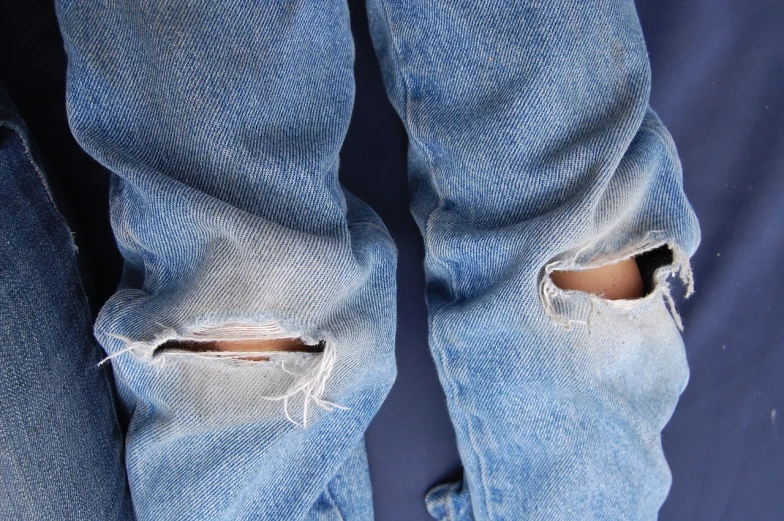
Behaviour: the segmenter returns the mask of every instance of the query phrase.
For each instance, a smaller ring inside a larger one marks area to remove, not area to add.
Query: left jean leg
[[[85,2],[56,0],[57,13],[68,59],[67,107],[71,129],[80,145],[111,172],[110,219],[125,266],[119,288],[102,307],[95,324],[96,336],[111,359],[122,403],[130,417],[126,443],[128,479],[137,519],[154,521],[370,519],[373,502],[361,451],[364,432],[394,381],[395,247],[380,218],[366,204],[342,188],[337,178],[339,153],[350,119],[354,96],[353,49],[346,0],[116,1]],[[308,352],[266,349],[269,341],[294,340]],[[266,344],[257,351],[226,351],[247,342]],[[333,494],[335,479],[352,489]]]

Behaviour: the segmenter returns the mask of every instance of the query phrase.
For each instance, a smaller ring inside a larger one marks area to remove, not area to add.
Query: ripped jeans
[[[338,156],[350,118],[354,96],[353,47],[346,4],[341,0],[140,2],[56,0],[68,60],[67,106],[71,127],[81,146],[112,172],[111,221],[125,265],[120,286],[100,312],[94,330],[113,366],[121,403],[131,420],[126,438],[126,467],[137,520],[372,520],[373,514],[363,434],[394,381],[395,283],[396,249],[380,217],[338,183]],[[680,166],[672,139],[648,105],[651,73],[633,1],[575,2],[496,1],[477,4],[415,0],[368,0],[369,22],[389,97],[408,130],[411,209],[424,237],[430,346],[447,399],[465,472],[463,480],[435,487],[425,499],[434,518],[445,520],[655,519],[671,483],[659,436],[687,382],[688,368],[667,280],[678,271],[690,289],[689,259],[700,241],[697,220],[683,192]],[[602,266],[666,246],[672,261],[652,271],[650,292],[642,299],[614,301],[554,286],[550,272]],[[312,352],[248,354],[177,349],[172,342],[298,337]]]

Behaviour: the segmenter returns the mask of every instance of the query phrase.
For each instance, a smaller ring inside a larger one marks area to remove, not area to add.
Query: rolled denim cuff
[[[471,519],[472,513],[470,502],[470,496],[465,489],[466,485],[464,481],[458,481],[458,482],[442,484],[434,487],[426,494],[425,501],[427,509],[431,516],[438,521],[454,521]]]

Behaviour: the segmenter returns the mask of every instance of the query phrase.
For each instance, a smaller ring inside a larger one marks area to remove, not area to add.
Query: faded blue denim
[[[394,381],[395,246],[379,217],[337,183],[338,155],[349,122],[353,100],[353,50],[346,4],[341,1],[128,2],[57,0],[57,10],[69,60],[67,103],[72,131],[85,150],[112,171],[111,220],[125,264],[121,285],[99,314],[94,333],[112,360],[121,400],[131,419],[126,441],[128,477],[138,520],[370,520],[373,508],[362,434]],[[463,482],[435,487],[426,500],[435,519],[522,520],[655,519],[671,483],[659,437],[688,379],[688,369],[667,279],[678,271],[690,292],[689,258],[699,243],[698,223],[683,193],[680,167],[672,140],[648,105],[651,70],[632,1],[480,3],[368,0],[369,21],[389,94],[408,131],[412,211],[424,236],[431,348],[446,395],[465,471]],[[615,301],[554,287],[548,275],[555,269],[583,269],[615,262],[664,245],[672,249],[674,262],[657,270],[655,291],[636,301]],[[295,337],[323,348],[323,353],[278,353],[263,361],[170,348],[168,341]]]

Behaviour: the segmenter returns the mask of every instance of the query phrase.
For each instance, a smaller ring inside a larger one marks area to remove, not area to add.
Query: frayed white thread
[[[665,300],[670,313],[676,325],[682,333],[685,329],[680,315],[677,310],[674,299],[672,296],[672,289],[668,279],[678,273],[678,277],[685,288],[684,298],[689,298],[694,292],[694,285],[693,274],[688,256],[681,250],[668,245],[673,255],[673,260],[672,264],[659,267],[654,274],[655,283],[654,292],[660,292]]]
[[[595,299],[591,298],[590,301],[590,307],[586,321],[586,327],[589,334],[591,333],[591,320],[593,316],[595,309]]]
[[[126,343],[126,347],[107,356],[98,363],[98,367],[126,353],[132,352],[149,347],[149,343],[147,342],[134,341],[127,337],[118,334],[108,333],[108,336],[110,336]]]
[[[263,399],[275,401],[283,401],[284,412],[288,420],[295,425],[306,429],[308,425],[308,414],[311,404],[332,412],[335,409],[348,410],[348,408],[324,399],[323,395],[325,391],[327,382],[333,370],[336,359],[334,342],[327,340],[323,352],[313,357],[313,363],[302,371],[291,371],[285,367],[286,358],[280,358],[280,366],[283,371],[294,377],[294,382],[285,394],[278,396],[262,396]],[[297,422],[292,416],[289,409],[289,401],[298,394],[302,394],[303,402],[302,423]]]
[[[552,282],[550,275],[560,263],[560,261],[554,261],[545,266],[544,274],[539,285],[540,295],[545,313],[549,316],[553,323],[567,330],[571,330],[573,324],[578,324],[587,325],[587,321],[575,319],[568,319],[556,310],[555,299],[561,290]]]
[[[288,338],[299,339],[307,345],[317,345],[318,341],[307,336],[300,332],[296,332],[287,331],[282,328],[275,321],[262,322],[264,323],[254,324],[230,323],[218,325],[209,325],[201,326],[196,329],[186,331],[184,334],[190,340],[202,341],[223,340],[243,340],[276,339]]]
[[[673,252],[673,265],[678,267],[679,277],[686,289],[684,297],[688,298],[694,294],[694,282],[692,270],[688,256],[682,250],[671,248]]]
[[[125,348],[111,354],[98,362],[98,367],[126,353],[134,353],[145,359],[151,359],[156,347],[170,340],[178,339],[182,338],[176,330],[156,322],[156,325],[161,328],[161,332],[154,337],[152,341],[135,341],[125,336],[113,333],[107,333],[108,336],[122,341],[126,344]],[[139,349],[142,353],[135,353]]]
[[[581,248],[568,259],[553,261],[544,266],[544,272],[539,284],[540,295],[545,313],[549,316],[553,323],[570,331],[574,325],[585,325],[590,333],[591,320],[595,310],[594,303],[603,299],[596,295],[589,295],[590,310],[585,320],[564,317],[557,309],[557,297],[564,296],[565,292],[556,286],[551,279],[552,272],[558,270],[586,270],[613,264],[666,245],[673,251],[673,262],[657,269],[654,274],[655,284],[652,294],[662,294],[675,323],[679,330],[683,331],[684,327],[671,293],[671,287],[667,279],[677,272],[685,288],[685,298],[689,298],[694,292],[693,274],[688,257],[683,251],[668,244],[664,241],[651,240],[652,236],[662,232],[658,230],[648,232],[642,242],[620,253],[601,255],[584,264],[578,265],[578,260],[584,251],[593,246],[589,244]],[[632,309],[639,299],[611,301],[615,307]]]
[[[326,339],[323,352],[309,355],[309,359],[302,370],[292,370],[286,363],[308,353],[294,352],[266,352],[260,353],[244,352],[219,354],[239,360],[257,355],[262,356],[295,379],[285,394],[278,396],[261,396],[265,400],[282,401],[286,418],[296,426],[307,428],[312,407],[317,406],[329,411],[337,409],[348,410],[349,408],[324,399],[327,382],[333,371],[337,357],[334,343]],[[126,353],[133,353],[151,360],[156,348],[167,341],[174,340],[208,341],[215,340],[252,340],[286,338],[299,338],[308,345],[315,345],[320,342],[304,335],[287,333],[275,323],[271,322],[257,325],[227,324],[220,326],[203,326],[183,334],[161,324],[156,324],[163,330],[151,341],[135,341],[125,336],[113,333],[106,333],[110,336],[126,343],[126,347],[109,355],[99,362],[99,366]],[[295,421],[290,410],[290,401],[300,393],[303,397],[302,423]],[[161,358],[161,364],[165,363],[165,358]],[[197,357],[204,354],[192,353]]]
[[[120,335],[109,333],[108,335],[112,337],[125,342],[127,347],[107,356],[98,362],[97,366],[102,366],[111,360],[125,353],[134,351],[140,347],[137,342],[135,342],[128,338]]]
[[[681,332],[684,330],[684,327],[679,313],[677,312],[674,300],[671,294],[671,289],[669,283],[665,282],[659,282],[660,286],[660,290],[667,303],[668,308],[673,319],[676,325]]]

